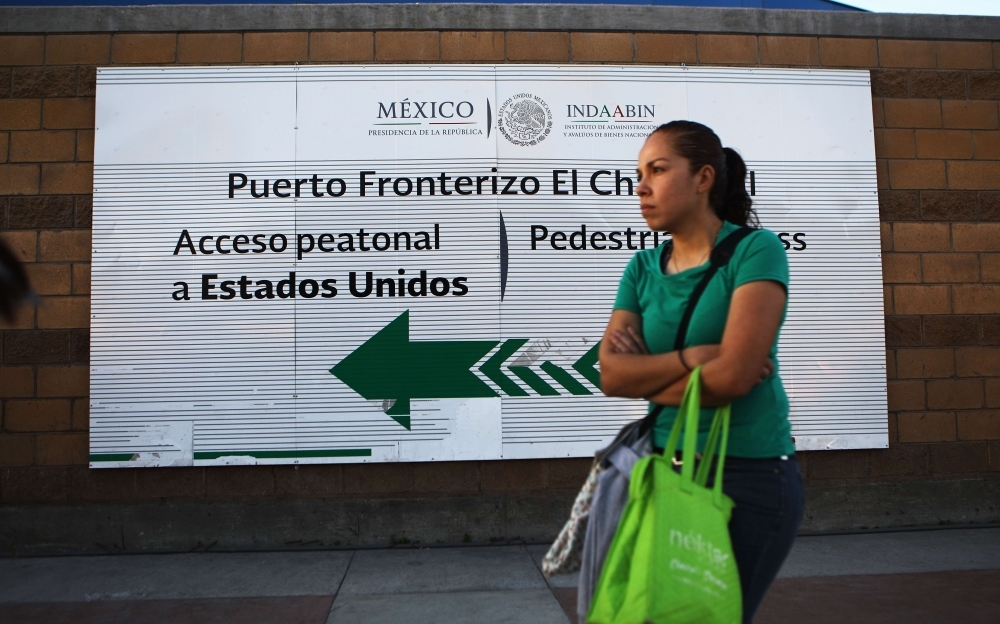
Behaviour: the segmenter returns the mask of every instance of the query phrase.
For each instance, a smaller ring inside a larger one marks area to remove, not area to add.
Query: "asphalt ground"
[[[538,567],[546,546],[470,546],[449,548],[398,548],[378,550],[287,552],[159,554],[0,558],[0,624],[65,622],[115,624],[121,622],[164,623],[333,624],[362,622],[535,623],[575,623],[576,575],[545,578]],[[756,617],[757,624],[850,622],[857,623],[1000,623],[1000,528],[963,529],[800,537]]]

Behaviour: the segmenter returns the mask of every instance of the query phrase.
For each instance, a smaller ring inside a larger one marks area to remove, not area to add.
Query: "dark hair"
[[[711,166],[715,172],[715,179],[709,194],[709,203],[719,218],[737,225],[759,227],[759,222],[756,214],[752,207],[752,201],[746,190],[745,181],[747,170],[746,165],[741,156],[733,149],[723,147],[721,141],[711,128],[699,123],[685,120],[676,120],[659,126],[651,134],[662,132],[670,135],[674,152],[690,161],[692,175],[706,165]]]

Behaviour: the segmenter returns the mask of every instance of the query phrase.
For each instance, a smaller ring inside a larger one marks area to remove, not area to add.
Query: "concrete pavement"
[[[1000,621],[1000,528],[989,528],[803,537],[798,539],[776,582],[772,586],[754,620],[759,624],[789,624],[803,622],[814,624],[840,624],[847,622],[866,624],[905,622],[909,624],[939,623],[994,624]]]
[[[538,565],[546,546],[472,546],[452,548],[397,548],[384,550],[83,556],[0,559],[0,624],[44,622],[218,622],[330,624],[363,622],[536,623],[564,624],[574,620],[575,574],[545,580]],[[794,622],[1000,622],[1000,528],[800,537],[757,618],[759,624]]]

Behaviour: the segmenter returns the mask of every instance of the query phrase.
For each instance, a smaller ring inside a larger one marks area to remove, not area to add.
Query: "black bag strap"
[[[728,235],[713,248],[710,255],[710,266],[692,292],[678,328],[674,346],[674,350],[683,350],[687,331],[695,309],[709,283],[718,271],[729,263],[738,245],[745,237],[754,232],[754,228],[743,226]],[[644,419],[641,430],[644,433],[653,427],[657,418],[666,406],[658,405]],[[672,248],[672,241],[665,243],[671,247],[662,251],[666,255]]]
[[[733,255],[738,244],[755,229],[748,227],[742,227],[730,234],[712,249],[710,257],[710,266],[692,292],[679,326],[675,341],[674,350],[683,349],[687,331],[695,309],[708,285],[718,270],[727,265]]]

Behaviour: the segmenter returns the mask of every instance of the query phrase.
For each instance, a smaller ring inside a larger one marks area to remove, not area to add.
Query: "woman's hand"
[[[632,354],[649,354],[649,351],[642,336],[634,326],[629,325],[623,329],[617,329],[612,331],[610,336],[612,348],[614,353]]]
[[[633,398],[647,397],[657,394],[675,382],[685,381],[689,372],[682,364],[676,352],[651,355],[642,334],[640,319],[631,313],[619,310],[614,312],[601,347],[602,389],[610,396],[623,396]],[[683,351],[684,363],[691,367],[702,366],[719,357],[721,345],[712,344],[689,347]],[[762,372],[761,380],[772,372],[766,368]]]
[[[641,317],[633,312],[619,309],[613,311],[599,348],[599,355],[602,391],[608,396],[640,398],[656,394],[687,375],[688,371],[680,362],[676,352],[651,354],[643,338]]]
[[[774,370],[774,366],[770,359],[767,359],[761,371],[760,376],[757,383],[759,384],[773,374]]]

